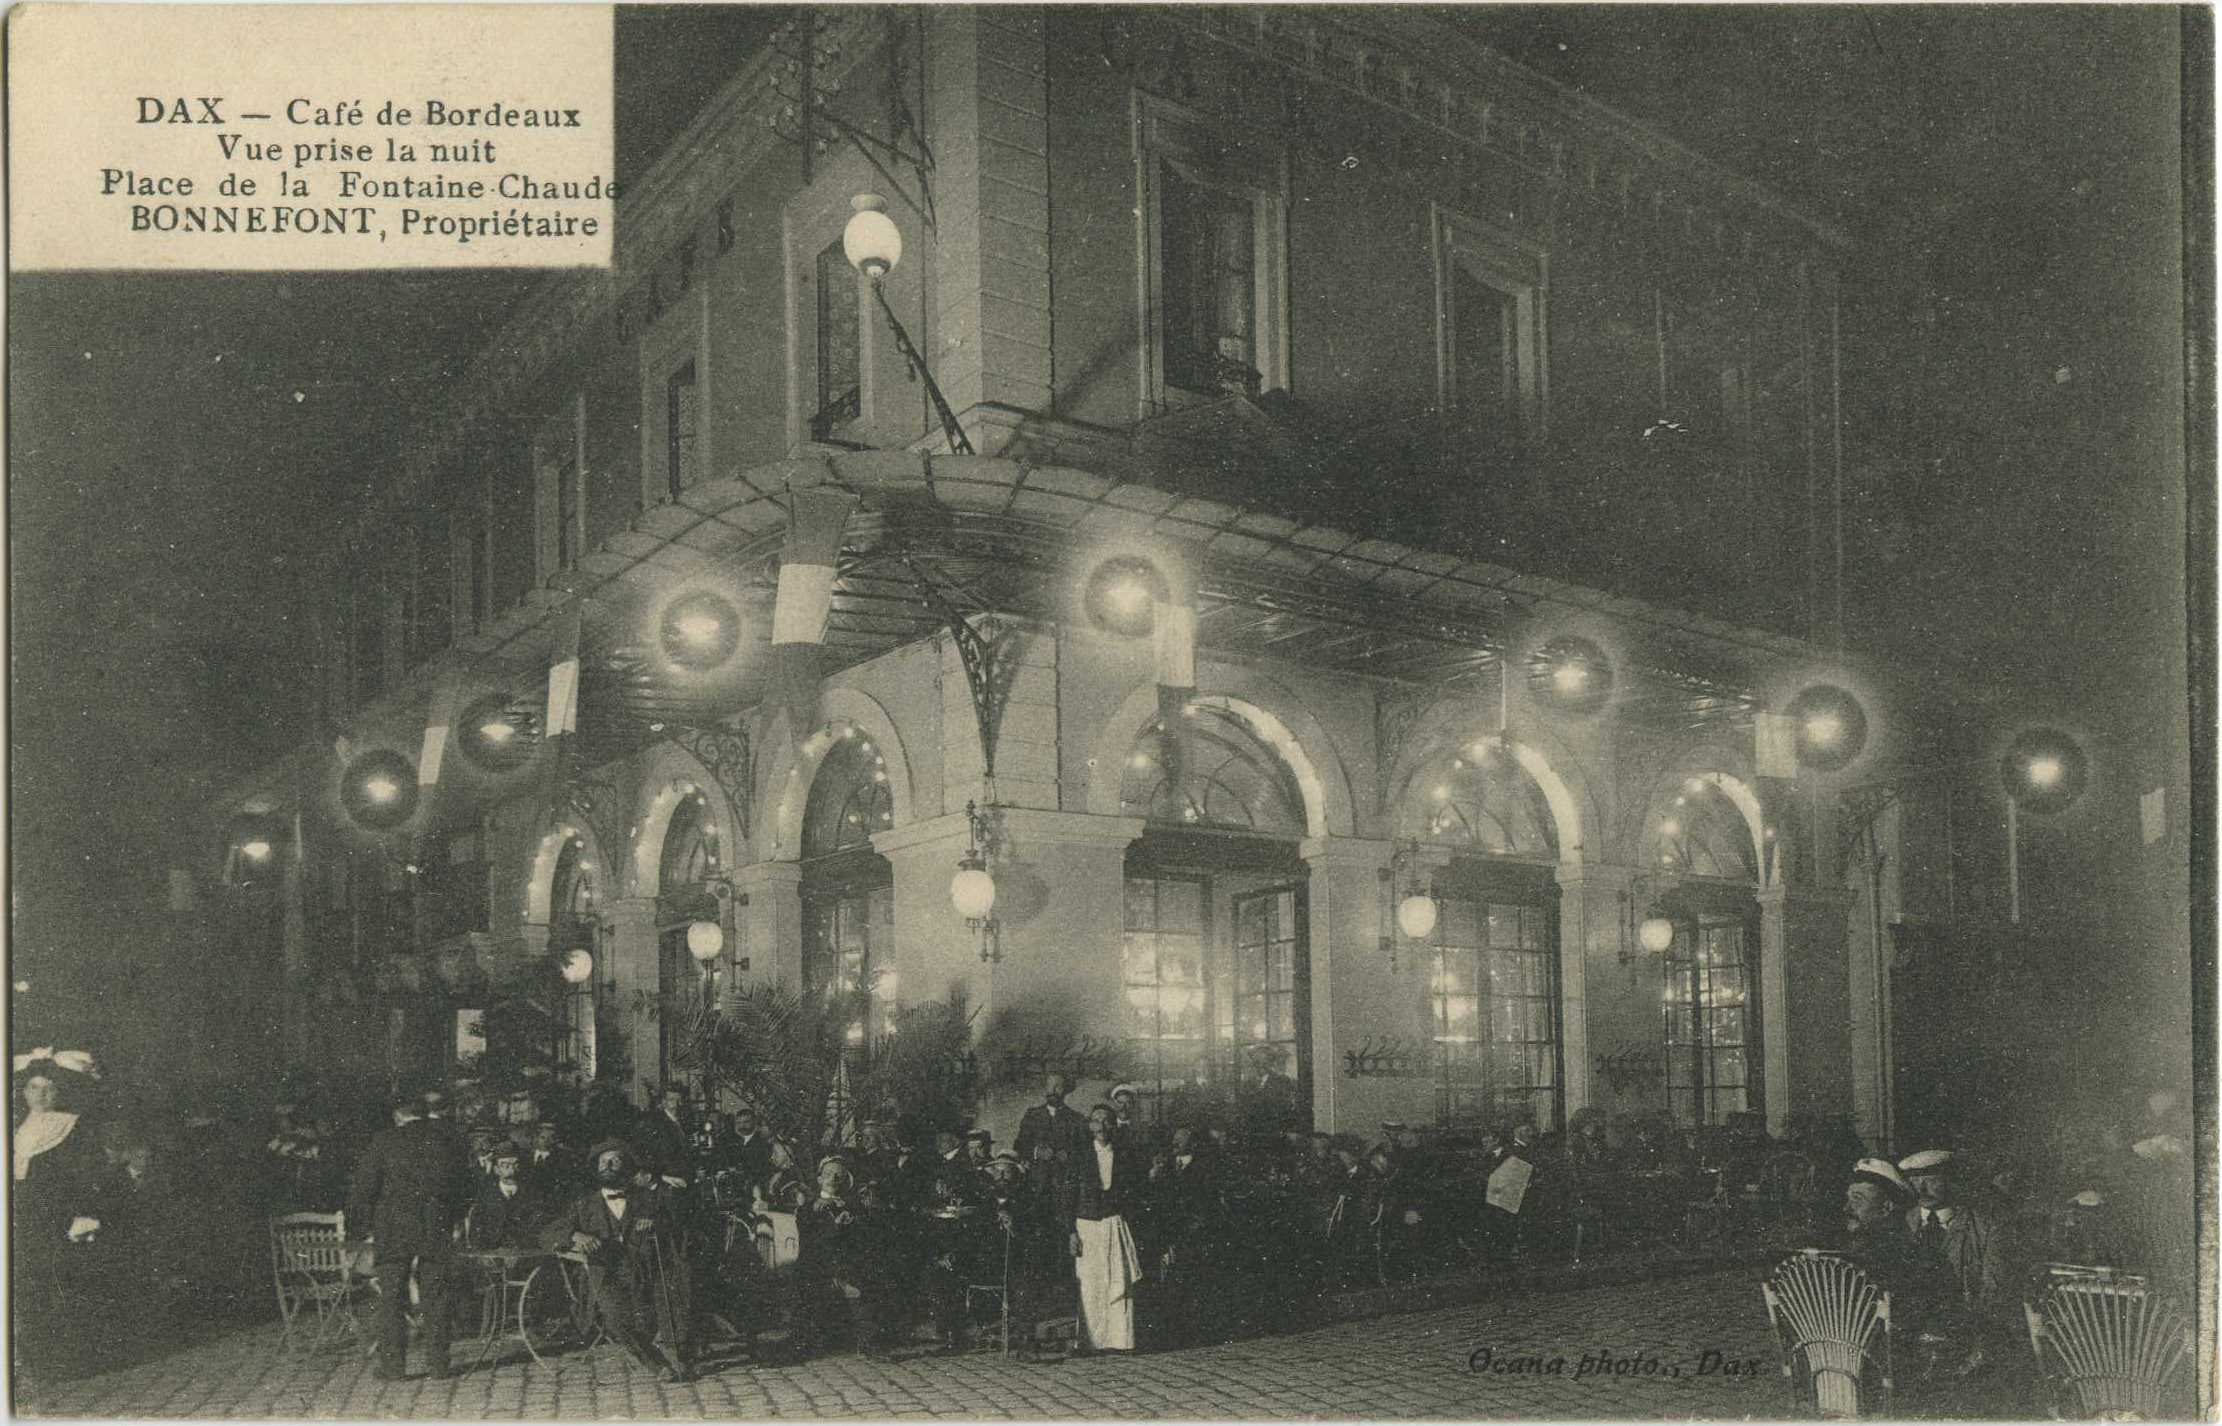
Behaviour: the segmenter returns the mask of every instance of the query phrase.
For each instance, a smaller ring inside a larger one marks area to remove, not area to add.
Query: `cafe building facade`
[[[621,204],[614,268],[550,276],[346,523],[316,615],[319,720],[294,757],[229,792],[214,936],[276,983],[292,1055],[355,1055],[367,1073],[437,1073],[519,995],[558,1029],[550,1078],[605,1078],[640,1096],[670,1079],[684,1016],[750,985],[871,992],[856,1038],[889,1034],[897,1007],[959,996],[972,1008],[988,1125],[1007,1138],[1042,1066],[1070,1063],[1089,1097],[1124,1078],[1158,1114],[1279,1073],[1311,1125],[1367,1132],[1382,1121],[1562,1124],[1581,1107],[1694,1124],[1844,1114],[1883,1139],[1891,1110],[1887,925],[1920,908],[1920,797],[1844,795],[1919,740],[1888,675],[1834,651],[1831,569],[1840,559],[1832,302],[1842,238],[1661,136],[1528,74],[1419,11],[954,8],[814,10],[743,68]]]

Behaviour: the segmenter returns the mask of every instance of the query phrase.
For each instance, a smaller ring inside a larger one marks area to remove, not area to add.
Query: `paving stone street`
[[[913,1355],[889,1362],[842,1354],[787,1367],[716,1366],[686,1386],[661,1384],[609,1344],[534,1364],[522,1351],[451,1380],[375,1381],[363,1351],[343,1346],[281,1352],[275,1327],[247,1329],[160,1360],[63,1385],[15,1404],[22,1415],[115,1418],[725,1419],[758,1417],[1024,1419],[1091,1418],[1747,1418],[1791,1415],[1754,1273],[1741,1269],[1701,1276],[1546,1291],[1339,1324],[1283,1336],[1126,1359],[1095,1358],[1030,1364],[987,1355]],[[1624,1369],[1582,1374],[1582,1362],[1607,1355]],[[1739,1370],[1699,1371],[1713,1361]],[[1559,1372],[1537,1371],[1562,1357]]]

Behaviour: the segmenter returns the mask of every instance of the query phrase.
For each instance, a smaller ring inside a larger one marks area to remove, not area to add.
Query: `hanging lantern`
[[[1868,735],[1868,719],[1858,699],[1845,689],[1829,684],[1814,684],[1801,691],[1789,704],[1786,713],[1791,721],[1795,755],[1801,765],[1822,772],[1839,770],[1854,761],[1863,749]]]
[[[1539,701],[1560,711],[1577,715],[1592,714],[1606,705],[1615,684],[1612,662],[1604,649],[1591,640],[1572,634],[1550,640],[1534,651],[1529,660],[1530,689]]]
[[[2064,809],[2078,799],[2089,782],[2089,759],[2075,739],[2057,728],[2031,728],[2017,736],[2001,762],[2001,776],[2008,794],[2022,810],[2040,813],[2053,813]]]
[[[414,762],[397,752],[383,749],[367,753],[350,764],[343,775],[340,793],[343,808],[358,825],[374,831],[385,831],[408,821],[416,811],[420,794]]]
[[[715,921],[697,920],[689,925],[686,937],[689,954],[698,962],[706,965],[716,960],[723,950],[724,940],[722,929]]]
[[[1654,914],[1643,919],[1637,928],[1637,941],[1643,951],[1654,954],[1664,953],[1671,947],[1674,937],[1674,927],[1672,921],[1666,917]]]
[[[990,873],[982,865],[973,865],[968,858],[953,877],[950,886],[951,902],[958,915],[970,922],[985,921],[992,912],[996,898],[996,886]]]
[[[1407,937],[1413,940],[1425,940],[1435,928],[1438,918],[1438,905],[1431,896],[1415,891],[1402,898],[1397,907],[1396,916],[1399,929]]]
[[[567,983],[576,984],[588,981],[594,973],[594,960],[591,954],[582,948],[574,948],[565,955],[559,965],[560,974]]]

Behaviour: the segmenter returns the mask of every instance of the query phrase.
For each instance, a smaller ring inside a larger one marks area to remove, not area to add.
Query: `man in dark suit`
[[[1215,1155],[1200,1148],[1195,1133],[1185,1125],[1174,1130],[1168,1151],[1155,1157],[1149,1172],[1145,1238],[1150,1256],[1164,1268],[1153,1311],[1166,1345],[1185,1346],[1201,1341],[1208,1331],[1220,1275],[1225,1271],[1226,1181]]]
[[[1028,1108],[1022,1117],[1015,1141],[1017,1155],[1030,1171],[1056,1173],[1086,1151],[1090,1134],[1081,1116],[1063,1103],[1068,1085],[1063,1074],[1050,1073],[1045,1080],[1043,1104]]]
[[[1069,1245],[1079,1286],[1082,1351],[1132,1351],[1135,1347],[1134,1286],[1143,1276],[1142,1260],[1127,1221],[1137,1204],[1145,1182],[1145,1167],[1113,1141],[1114,1111],[1106,1104],[1092,1107],[1088,1119],[1090,1139],[1086,1147],[1064,1162],[1056,1208],[1058,1218],[1069,1224]]]
[[[742,1174],[742,1183],[752,1188],[762,1183],[770,1174],[771,1137],[759,1124],[755,1109],[745,1105],[733,1113],[732,1134],[719,1149],[721,1164]]]
[[[468,1236],[471,1247],[483,1249],[529,1247],[537,1242],[539,1226],[548,1213],[547,1204],[531,1181],[521,1175],[522,1150],[513,1144],[503,1144],[492,1153],[493,1173],[482,1181],[471,1214]]]
[[[589,1176],[573,1151],[560,1142],[560,1131],[555,1123],[544,1120],[535,1126],[533,1145],[528,1158],[520,1162],[520,1175],[544,1204],[553,1205],[568,1201],[584,1185]]]
[[[669,1084],[661,1093],[658,1110],[635,1136],[642,1161],[640,1165],[658,1174],[685,1183],[693,1178],[693,1137],[695,1125],[683,1088]]]
[[[396,1105],[393,1128],[372,1139],[358,1164],[350,1197],[350,1218],[370,1228],[380,1293],[378,1361],[373,1374],[380,1380],[399,1380],[404,1374],[408,1337],[405,1313],[411,1269],[415,1267],[422,1305],[422,1341],[432,1377],[449,1377],[451,1281],[456,1231],[473,1200],[474,1178],[465,1142],[440,1123],[421,1115],[417,1102]]]
[[[1258,1044],[1251,1047],[1250,1056],[1252,1071],[1243,1086],[1244,1127],[1253,1135],[1260,1137],[1278,1135],[1289,1129],[1302,1127],[1297,1083],[1286,1071],[1288,1053],[1280,1046]]]
[[[638,1183],[629,1149],[619,1140],[605,1140],[594,1147],[595,1185],[574,1197],[544,1228],[540,1239],[545,1247],[581,1253],[587,1260],[592,1295],[608,1335],[642,1364],[671,1382],[691,1379],[691,1279],[679,1228],[681,1209],[667,1188],[659,1182]]]

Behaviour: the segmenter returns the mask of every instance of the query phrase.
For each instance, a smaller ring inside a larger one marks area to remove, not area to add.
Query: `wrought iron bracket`
[[[952,453],[971,455],[976,453],[934,378],[924,358],[916,348],[885,295],[882,278],[874,277],[871,281],[872,292],[887,322],[898,350],[905,360],[913,377],[923,380]]]
[[[701,761],[729,802],[744,841],[752,836],[752,749],[747,730],[719,724],[702,726],[674,725],[667,728],[666,737]]]
[[[1849,788],[1838,795],[1842,814],[1837,826],[1838,867],[1848,866],[1861,841],[1873,832],[1876,821],[1893,805],[1902,800],[1905,786],[1897,781]]]
[[[994,645],[945,595],[941,581],[907,550],[898,556],[916,583],[919,596],[950,635],[960,657],[977,718],[982,742],[984,776],[992,784],[995,771],[995,754],[1003,703],[1003,692],[998,679],[998,656]]]

